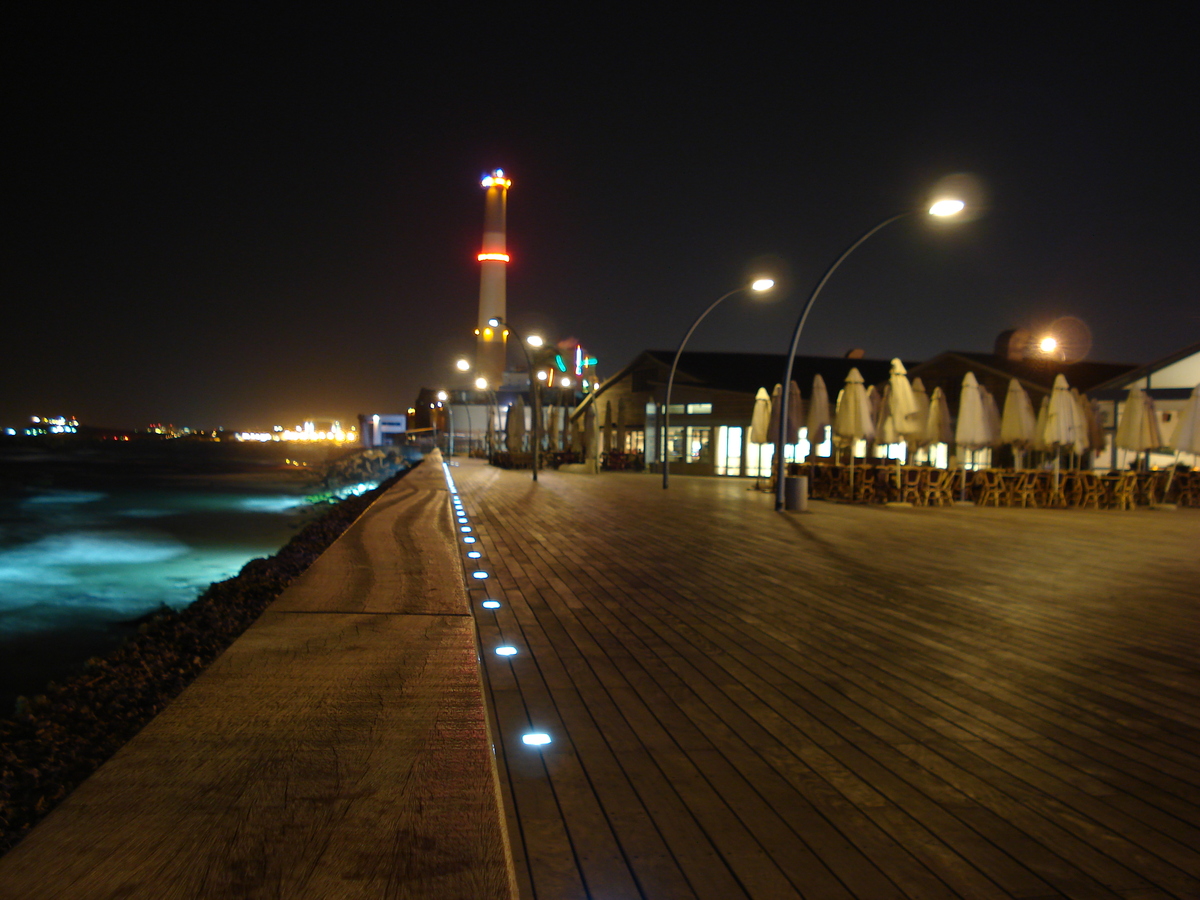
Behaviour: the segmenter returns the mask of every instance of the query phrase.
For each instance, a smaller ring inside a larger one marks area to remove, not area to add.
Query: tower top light
[[[483,176],[481,180],[481,186],[485,188],[498,187],[502,187],[506,189],[511,186],[511,180],[505,176],[504,170],[500,169],[496,169],[491,173]]]

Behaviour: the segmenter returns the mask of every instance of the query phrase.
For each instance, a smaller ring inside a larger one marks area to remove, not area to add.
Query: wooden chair
[[[975,472],[973,482],[978,494],[977,505],[984,506],[990,505],[998,507],[1003,505],[1003,498],[1002,482],[999,474],[996,470],[988,469],[982,469]]]
[[[1023,508],[1030,506],[1037,507],[1037,473],[1032,471],[1018,471],[1013,474],[1013,485],[1009,495],[1009,505],[1014,506],[1019,506]]]
[[[1080,472],[1079,477],[1080,492],[1077,505],[1084,507],[1101,508],[1103,497],[1102,486],[1099,477],[1093,472]]]
[[[1113,489],[1113,495],[1111,499],[1112,505],[1119,509],[1132,509],[1136,504],[1137,472],[1127,471],[1121,473]]]
[[[1178,486],[1175,500],[1182,506],[1200,506],[1200,473],[1194,471],[1177,473],[1175,479]]]
[[[908,466],[903,468],[902,483],[900,501],[909,502],[916,506],[922,506],[926,504],[926,496],[928,492],[929,478],[929,467]]]
[[[930,469],[927,483],[926,504],[932,506],[948,506],[953,505],[954,501],[952,490],[952,471],[945,469]]]

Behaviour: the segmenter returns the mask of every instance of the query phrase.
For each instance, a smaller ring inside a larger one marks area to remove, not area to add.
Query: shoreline
[[[304,526],[284,547],[270,557],[250,560],[233,579],[212,583],[191,605],[179,610],[164,609],[134,624],[123,643],[113,651],[86,660],[79,672],[58,684],[49,682],[44,693],[31,698],[18,698],[17,709],[7,718],[0,718],[0,856],[18,842],[24,834],[190,684],[192,680],[249,627],[272,601],[325,550],[382,494],[413,467],[406,468],[381,483],[375,490],[337,502],[329,511]]]

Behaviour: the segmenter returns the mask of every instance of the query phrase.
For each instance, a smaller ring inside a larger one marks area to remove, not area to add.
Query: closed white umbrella
[[[988,445],[991,440],[991,431],[987,420],[982,396],[976,379],[973,373],[967,372],[963,378],[958,414],[955,429],[955,442],[958,446],[974,450]]]
[[[1060,374],[1056,377],[1051,395],[1047,401],[1048,407],[1044,429],[1041,436],[1043,444],[1049,449],[1055,450],[1054,489],[1056,493],[1059,485],[1059,451],[1063,448],[1073,447],[1077,439],[1078,412],[1064,375]]]
[[[1134,388],[1129,392],[1116,433],[1116,446],[1139,454],[1163,446],[1163,442],[1153,401],[1145,391]]]
[[[824,441],[825,430],[831,423],[828,391],[820,373],[814,375],[812,392],[806,417],[806,424],[807,436],[810,443],[810,457],[816,457],[816,447]]]
[[[1018,468],[1023,468],[1024,449],[1030,445],[1034,439],[1037,421],[1029,396],[1014,377],[1010,382],[1006,394],[1000,430],[1000,443],[1011,445],[1018,453]]]
[[[876,444],[888,445],[898,443],[901,439],[901,435],[897,429],[892,410],[892,393],[891,384],[885,385],[880,396],[880,403],[877,411]]]
[[[759,388],[756,397],[751,419],[749,441],[761,445],[769,442],[774,439],[770,434],[769,429],[771,414],[771,399],[765,388]]]
[[[770,406],[768,422],[768,428],[769,442],[773,442],[777,440],[779,435],[779,429],[780,415],[782,403],[782,385],[778,384],[773,389],[770,400]]]
[[[984,420],[988,433],[988,439],[987,446],[991,447],[1000,444],[1001,416],[993,394],[980,384],[979,391],[984,413]]]
[[[853,480],[854,446],[859,439],[872,439],[875,434],[875,426],[871,406],[862,377],[857,368],[851,368],[838,399],[834,416],[833,433],[837,441],[850,446],[850,490],[853,497]]]
[[[954,439],[954,433],[947,399],[941,387],[936,387],[930,399],[930,407],[925,432],[925,438],[929,444],[950,444]]]
[[[927,445],[929,441],[927,433],[930,405],[930,400],[922,381],[919,377],[912,380],[912,387],[914,399],[917,407],[917,421],[920,428],[907,438],[909,460],[915,456],[916,450]]]
[[[890,389],[890,415],[897,434],[901,436],[901,440],[907,440],[910,436],[918,434],[923,430],[924,424],[920,419],[920,410],[905,369],[900,359],[892,359],[888,385]]]
[[[1050,397],[1046,396],[1041,399],[1037,414],[1034,437],[1030,443],[1030,447],[1035,450],[1044,451],[1049,449],[1045,441],[1045,437],[1050,401]]]
[[[1169,472],[1166,490],[1170,489],[1172,479],[1181,453],[1200,454],[1200,386],[1196,386],[1181,412],[1168,446],[1176,450],[1176,463]]]
[[[980,389],[973,373],[967,372],[964,377],[960,394],[959,409],[955,429],[955,442],[958,447],[970,450],[974,461],[973,453],[977,449],[989,445],[992,437]],[[965,500],[966,477],[964,469],[960,499]]]
[[[790,381],[789,386],[788,409],[788,424],[786,436],[786,443],[794,445],[799,442],[799,432],[804,422],[804,413],[800,390],[795,381]]]
[[[1200,386],[1196,386],[1181,413],[1171,438],[1169,445],[1178,452],[1185,452],[1193,454],[1200,454]]]

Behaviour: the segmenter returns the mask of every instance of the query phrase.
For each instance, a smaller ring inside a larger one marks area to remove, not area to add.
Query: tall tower
[[[507,191],[511,184],[502,169],[498,169],[483,177],[481,183],[486,190],[484,231],[482,248],[478,256],[481,266],[481,279],[477,336],[476,371],[494,387],[501,384],[506,364],[506,269],[509,259],[506,249],[506,205]],[[488,324],[493,318],[501,323],[498,327]]]

